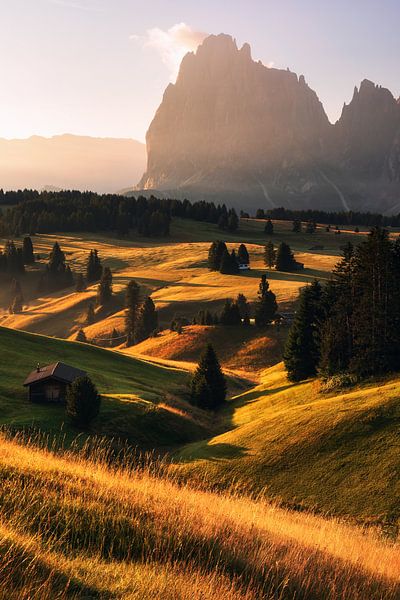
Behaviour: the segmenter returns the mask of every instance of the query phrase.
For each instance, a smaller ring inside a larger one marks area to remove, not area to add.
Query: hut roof
[[[28,386],[41,381],[51,378],[53,378],[68,384],[72,383],[77,379],[81,377],[86,376],[86,372],[61,362],[57,362],[43,367],[38,367],[28,375],[23,385]]]

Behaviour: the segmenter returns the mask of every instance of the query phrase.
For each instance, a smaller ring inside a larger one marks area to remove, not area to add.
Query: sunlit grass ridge
[[[399,592],[399,545],[380,540],[374,533],[307,514],[291,513],[263,501],[240,496],[232,490],[222,494],[192,488],[165,477],[165,470],[150,462],[138,469],[127,464],[111,467],[107,466],[107,454],[99,445],[95,461],[71,452],[61,456],[0,436],[0,475],[2,482],[0,494],[1,578],[11,597],[65,598],[72,597],[163,598],[318,598],[335,599],[396,598]]]

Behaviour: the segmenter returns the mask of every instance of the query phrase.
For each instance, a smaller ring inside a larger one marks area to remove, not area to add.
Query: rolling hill
[[[184,371],[152,363],[88,345],[41,336],[13,330],[1,327],[0,332],[0,351],[3,358],[0,365],[0,424],[17,429],[32,427],[50,435],[65,433],[68,442],[80,433],[66,422],[63,406],[35,405],[28,401],[26,391],[22,386],[26,376],[38,363],[43,365],[58,361],[62,361],[87,371],[103,396],[101,413],[91,433],[122,438],[131,444],[146,447],[171,446],[189,441],[195,437],[204,437],[208,427],[207,418],[199,417],[196,411],[174,396],[186,388],[187,375]]]
[[[8,599],[73,600],[90,598],[124,600],[213,600],[217,598],[228,600],[293,600],[299,598],[333,600],[394,600],[399,597],[399,545],[368,531],[333,520],[287,511],[260,500],[256,501],[233,493],[219,494],[192,489],[162,477],[156,465],[151,463],[140,468],[136,465],[107,466],[100,447],[90,461],[82,455],[65,453],[58,455],[0,436],[0,578]]]
[[[219,488],[229,487],[234,480],[241,489],[265,493],[291,507],[312,509],[332,514],[349,515],[364,521],[388,525],[396,534],[400,522],[398,457],[400,450],[399,426],[400,422],[400,379],[396,377],[368,383],[341,391],[324,391],[317,379],[294,385],[288,381],[282,364],[265,371],[262,383],[257,387],[235,398],[226,410],[226,418],[230,423],[230,430],[209,440],[191,444],[177,454],[176,460],[181,462],[177,469],[191,479],[198,477]]]

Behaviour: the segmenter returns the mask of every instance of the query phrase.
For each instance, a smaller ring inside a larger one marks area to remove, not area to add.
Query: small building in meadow
[[[31,402],[42,402],[59,403],[65,401],[67,389],[76,379],[86,376],[86,372],[82,370],[60,362],[58,362],[42,367],[39,364],[36,369],[30,373],[23,384],[28,390],[28,397]]]

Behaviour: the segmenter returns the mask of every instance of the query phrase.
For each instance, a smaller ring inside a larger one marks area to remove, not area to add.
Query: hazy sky
[[[287,68],[305,76],[307,81],[320,97],[331,120],[337,120],[344,102],[351,99],[354,86],[366,77],[390,89],[397,97],[400,93],[400,0],[279,0],[65,0],[0,0],[0,137],[26,137],[33,134],[50,135],[67,132],[87,135],[129,137],[143,140],[150,121],[161,100],[163,91],[176,72],[176,65],[185,51],[195,46],[205,33],[231,33],[240,45],[249,41],[254,58],[279,68]]]

